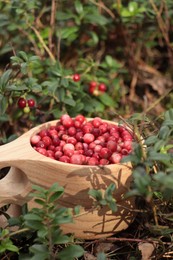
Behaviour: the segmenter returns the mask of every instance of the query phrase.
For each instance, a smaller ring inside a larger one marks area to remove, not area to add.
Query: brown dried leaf
[[[98,258],[96,257],[92,254],[88,252],[87,251],[84,255],[84,259],[87,260],[95,260]]]
[[[160,96],[163,95],[168,88],[172,87],[172,81],[171,81],[168,79],[164,77],[158,76],[154,76],[151,78],[145,79],[144,78],[143,83],[147,84],[151,86],[153,90],[157,91]]]
[[[96,253],[103,252],[105,253],[113,250],[115,246],[113,243],[107,243],[101,242],[103,243],[99,243],[96,247],[95,249]]]
[[[149,260],[151,259],[151,255],[152,255],[155,248],[153,244],[151,243],[146,242],[144,243],[140,243],[138,244],[138,248],[141,252],[142,258],[141,260]]]

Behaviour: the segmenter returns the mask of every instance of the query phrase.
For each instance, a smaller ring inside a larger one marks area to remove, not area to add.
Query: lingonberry
[[[73,154],[70,159],[70,163],[75,164],[82,165],[84,160],[83,161],[83,156],[80,154]]]
[[[30,112],[30,108],[27,106],[26,105],[23,109],[23,112],[27,114],[28,113]]]
[[[31,98],[32,99],[28,99],[27,102],[28,106],[31,108],[35,106],[35,100]]]
[[[90,165],[98,165],[99,163],[98,159],[93,157],[92,157],[90,158],[89,158],[87,162],[89,166]]]
[[[73,126],[71,126],[70,128],[69,126],[68,133],[70,136],[74,136],[76,133],[76,128]]]
[[[67,163],[70,163],[70,158],[67,156],[66,155],[62,155],[59,159],[59,161]]]
[[[30,140],[32,145],[34,146],[41,140],[41,136],[39,135],[33,135]]]
[[[73,77],[73,81],[77,82],[80,81],[80,75],[78,74],[74,74]]]
[[[88,92],[91,94],[94,94],[95,89],[96,91],[97,86],[97,82],[95,81],[91,81],[89,84]]]
[[[70,118],[66,118],[62,120],[62,125],[66,128],[68,128],[74,125],[74,123],[73,119],[69,117]]]
[[[22,97],[20,97],[17,103],[18,103],[18,107],[21,108],[25,108],[27,103],[26,99]]]
[[[92,89],[96,89],[97,85],[97,82],[96,81],[92,81],[89,83],[89,87],[94,88]]]
[[[105,84],[104,83],[100,83],[98,86],[98,90],[104,93],[105,91],[106,93],[107,88]]]
[[[93,134],[89,133],[85,133],[87,134],[84,134],[83,138],[84,142],[89,144],[89,143],[93,142],[95,138]]]
[[[110,161],[114,164],[116,164],[120,162],[122,158],[122,155],[119,153],[114,152],[111,156],[110,159]]]
[[[43,142],[47,147],[52,144],[52,139],[48,136],[44,136],[42,139]]]
[[[85,118],[83,115],[80,114],[75,117],[75,121],[78,121],[82,123],[87,120]]]

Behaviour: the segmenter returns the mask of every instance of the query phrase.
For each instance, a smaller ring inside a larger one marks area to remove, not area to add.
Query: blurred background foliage
[[[59,117],[66,112],[73,116],[80,113],[86,116],[93,116],[98,115],[107,119],[112,119],[118,114],[127,118],[135,112],[144,112],[153,116],[162,114],[167,109],[172,107],[173,96],[172,92],[173,48],[172,42],[173,36],[173,5],[171,0],[125,1],[121,0],[113,1],[77,0],[68,2],[63,0],[15,0],[11,1],[3,0],[0,3],[0,72],[1,76],[0,87],[0,126],[11,124],[15,131],[20,131],[19,126],[23,124],[27,127]],[[32,98],[36,101],[36,105],[29,113],[25,113],[16,105],[19,97]],[[105,93],[89,93],[89,84],[93,81],[106,84],[107,89]],[[75,73],[80,74],[80,82],[74,82],[72,78]]]

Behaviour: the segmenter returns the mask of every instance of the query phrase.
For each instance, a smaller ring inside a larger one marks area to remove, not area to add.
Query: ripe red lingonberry
[[[97,82],[95,81],[91,81],[89,84],[89,89],[88,90],[90,94],[93,94],[97,87]]]
[[[89,84],[89,86],[95,89],[97,86],[97,82],[95,81],[91,81]]]
[[[31,98],[32,99],[28,99],[27,102],[27,103],[30,108],[35,106],[35,100]]]
[[[73,81],[77,82],[80,81],[80,75],[78,74],[74,74],[73,77]]]
[[[106,92],[107,88],[105,84],[104,83],[100,83],[98,86],[98,90],[102,92]]]
[[[20,97],[18,101],[18,107],[21,108],[25,108],[27,103],[26,99],[22,97]]]

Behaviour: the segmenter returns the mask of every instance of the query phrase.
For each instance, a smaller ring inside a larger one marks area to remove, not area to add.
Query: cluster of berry
[[[132,147],[133,135],[123,126],[121,126],[105,121],[98,117],[96,117],[88,121],[83,115],[78,115],[74,118],[72,118],[66,114],[61,116],[60,120],[55,124],[46,129],[44,129],[39,132],[31,137],[31,144],[34,149],[40,153],[46,156],[59,161],[73,164],[86,165],[105,165],[118,163],[121,161],[122,157],[128,155],[132,151]]]
[[[33,108],[35,106],[35,102],[34,99],[31,98],[29,99],[28,100],[23,97],[20,97],[18,100],[18,107],[21,109],[23,109],[24,113],[28,113],[30,112],[30,108]]]

